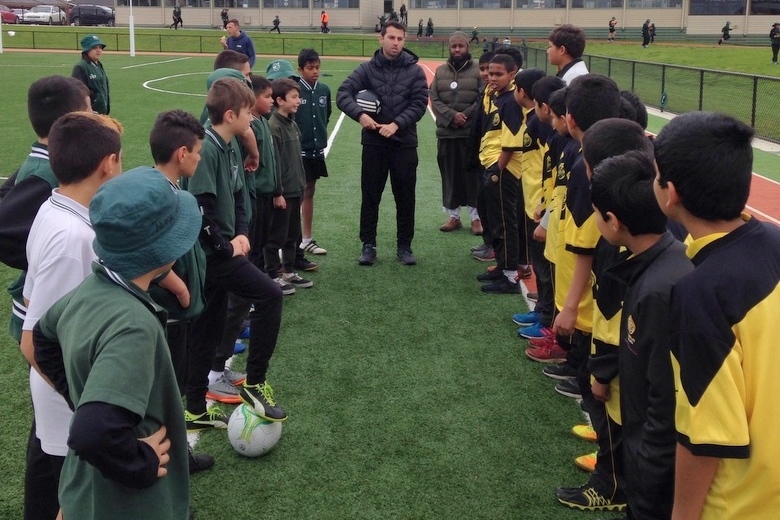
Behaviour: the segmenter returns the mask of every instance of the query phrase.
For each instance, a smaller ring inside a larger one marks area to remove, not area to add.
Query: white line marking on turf
[[[777,219],[749,205],[746,205],[746,209],[751,213],[759,215],[772,222],[777,225],[780,225],[780,220]]]
[[[185,73],[162,77],[146,81],[141,85],[147,89],[163,93],[201,97],[206,97],[206,94],[184,92],[161,89],[150,86],[152,84],[157,82],[180,77],[196,75],[207,75],[212,72],[193,72],[191,73]]]
[[[427,109],[435,123],[436,121],[436,117],[432,110],[431,104],[429,102],[427,105]],[[433,79],[434,77],[435,79],[435,73],[431,68],[424,64],[422,66],[429,71]]]
[[[326,149],[325,147],[324,154],[326,159],[328,155],[334,140],[345,118],[345,114],[342,112],[337,122],[336,123],[332,132],[328,139]]]
[[[180,61],[187,60],[191,59],[191,57],[182,57],[184,58],[179,58],[161,61],[138,64],[127,66],[121,68],[122,70],[140,67],[145,67],[145,66],[162,64]]]

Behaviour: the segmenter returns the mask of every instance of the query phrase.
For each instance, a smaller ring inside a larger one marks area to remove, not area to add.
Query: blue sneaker
[[[247,326],[241,332],[238,337],[240,338],[238,339],[248,339],[250,336],[250,328],[251,327]]]
[[[239,354],[240,354],[246,351],[246,345],[241,341],[236,341],[235,345],[234,346],[234,355]]]
[[[515,324],[526,327],[539,323],[540,317],[538,313],[533,311],[527,313],[521,314],[520,313],[512,315],[512,320]]]
[[[552,335],[552,330],[548,327],[543,326],[541,323],[538,322],[534,324],[527,327],[522,327],[517,330],[518,336],[528,339],[543,339],[548,337]]]

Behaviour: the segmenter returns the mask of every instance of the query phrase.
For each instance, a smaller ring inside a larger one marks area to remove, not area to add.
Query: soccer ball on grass
[[[241,455],[248,457],[257,457],[262,456],[270,452],[280,439],[282,428],[281,422],[271,422],[255,414],[252,409],[245,404],[241,404],[231,414],[228,424],[228,439],[235,450]]]

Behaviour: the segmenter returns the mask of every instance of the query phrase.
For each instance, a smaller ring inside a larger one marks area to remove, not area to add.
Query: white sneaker
[[[286,282],[282,278],[278,277],[273,279],[274,282],[278,284],[281,288],[283,295],[291,295],[295,293],[295,287]]]
[[[301,288],[309,288],[313,286],[313,281],[302,278],[297,273],[293,272],[294,273],[288,273],[283,275],[283,281],[288,284],[294,287]]]
[[[302,242],[299,247],[305,252],[316,255],[323,255],[327,254],[327,250],[319,246],[316,241],[312,239],[307,243]]]

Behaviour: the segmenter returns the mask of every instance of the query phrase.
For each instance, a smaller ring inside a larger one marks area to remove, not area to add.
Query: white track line
[[[155,65],[168,63],[180,61],[187,60],[191,59],[191,57],[182,57],[184,58],[179,58],[161,61],[138,64],[122,67],[121,70],[143,67],[151,65]]]
[[[434,121],[434,124],[436,121],[436,117],[434,114],[430,103],[427,104],[427,109],[429,113]],[[424,67],[431,75],[432,80],[435,76],[435,73],[431,68],[424,64],[421,66]]]

